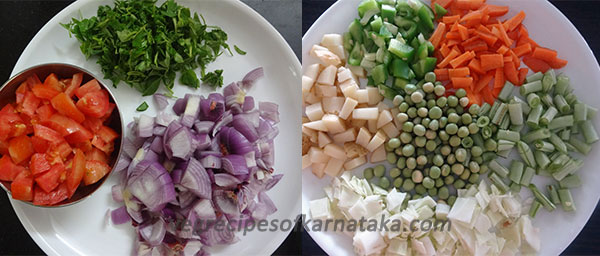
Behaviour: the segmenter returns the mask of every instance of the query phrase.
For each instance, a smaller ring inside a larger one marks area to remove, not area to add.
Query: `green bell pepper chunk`
[[[417,29],[418,27],[416,22],[412,20],[405,18],[401,17],[397,17],[394,19],[394,23],[397,27],[398,25],[398,30],[402,37],[408,41],[415,37],[418,33]]]
[[[393,34],[390,32],[386,26],[381,26],[380,30],[379,31],[379,35],[385,38],[393,38]]]
[[[396,8],[390,5],[384,4],[381,7],[381,15],[384,21],[392,22],[393,21],[395,16],[396,16]]]
[[[400,59],[396,58],[392,61],[392,72],[393,76],[407,80],[411,80],[414,76],[415,75],[411,74],[411,70],[408,64],[404,61]]]
[[[412,18],[414,15],[414,10],[410,7],[406,1],[398,1],[397,5],[396,6],[397,14],[401,17],[408,18]]]
[[[372,69],[371,73],[374,84],[385,84],[386,81],[388,77],[387,69],[385,65],[386,64],[379,64]]]
[[[378,16],[374,16],[373,21],[370,22],[371,29],[374,31],[379,31],[383,24],[383,22],[382,18]]]
[[[426,73],[432,71],[435,67],[435,65],[437,61],[437,59],[433,57],[426,57],[425,59],[421,59],[416,62],[416,63],[412,65],[412,68],[415,73],[417,79],[419,79],[423,78]]]
[[[362,44],[363,42],[363,27],[359,20],[357,19],[355,19],[349,26],[348,30],[352,37],[352,40],[353,38],[355,44]]]
[[[437,3],[435,3],[434,6],[436,17],[436,19],[439,18],[443,17],[447,12],[447,10],[443,7]]]
[[[427,46],[427,47],[429,54],[432,54],[434,51],[434,47],[430,41],[426,41],[425,43]]]
[[[372,76],[367,76],[367,86],[375,86],[374,80],[373,80]]]
[[[404,87],[405,89],[406,85],[410,83],[410,80],[408,80],[401,78],[397,77],[394,79],[394,83],[393,85],[395,89],[399,92],[404,92]],[[411,75],[414,76],[414,74],[412,70],[409,71],[413,74]]]
[[[361,44],[357,43],[355,43],[353,48],[349,55],[348,62],[349,65],[356,66],[360,66],[363,56]]]
[[[386,98],[392,100],[397,95],[398,95],[397,91],[383,84],[379,84],[378,87],[380,94],[384,96]]]
[[[359,16],[362,18],[366,12],[373,10],[379,10],[379,6],[377,2],[374,0],[364,0],[359,4],[358,8]]]
[[[433,31],[434,27],[433,21],[433,17],[431,16],[427,6],[425,5],[424,5],[418,10],[417,14],[419,18],[419,23],[420,23],[429,30],[427,31]]]
[[[426,59],[424,58],[428,57],[428,48],[426,44],[424,43],[419,46],[417,50],[416,57],[419,59]]]
[[[343,45],[345,50],[349,52],[351,51],[353,47],[352,44],[352,36],[349,32],[345,32],[343,35]]]
[[[418,39],[418,37],[414,37],[410,42],[410,46],[416,49],[418,49],[420,47],[420,43]]]
[[[405,60],[411,60],[414,54],[414,48],[399,41],[395,39],[391,39],[389,43],[388,51],[401,58]]]
[[[385,37],[382,36],[376,33],[371,31],[370,33],[369,31],[369,38],[372,39],[372,40],[377,47],[382,48],[380,47],[385,47]]]

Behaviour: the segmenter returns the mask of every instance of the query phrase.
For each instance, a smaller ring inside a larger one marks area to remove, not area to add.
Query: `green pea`
[[[407,102],[405,102],[401,103],[398,107],[398,110],[402,113],[406,113],[410,106],[409,105]]]
[[[476,173],[472,173],[469,178],[468,181],[473,184],[476,184],[479,180],[479,174]]]
[[[445,184],[448,185],[453,184],[455,179],[454,180],[454,176],[446,176],[444,179]]]
[[[405,178],[411,178],[412,174],[412,169],[406,168],[405,167],[402,171],[402,176]]]
[[[443,177],[444,175],[444,177],[449,175],[451,171],[451,167],[447,164],[445,164],[441,166],[441,173]]]
[[[461,164],[460,164],[456,163],[458,164],[453,164],[452,167],[452,172],[457,175],[461,175],[464,171],[464,166]]]
[[[438,167],[442,166],[444,162],[443,157],[442,155],[437,154],[433,157],[432,161],[435,166]]]
[[[379,186],[384,189],[385,189],[389,188],[390,184],[390,180],[386,177],[381,177],[379,180]]]
[[[416,125],[421,124],[421,122],[422,118],[420,117],[417,117],[413,118],[412,122]]]
[[[472,162],[475,162],[480,165],[483,163],[483,158],[480,156],[476,157],[473,157],[471,158]]]
[[[489,169],[487,165],[488,164],[482,164],[480,165],[480,169],[479,173],[481,174],[485,174]]]
[[[480,167],[478,163],[474,161],[470,161],[469,164],[469,169],[474,173],[478,173],[480,171]]]
[[[386,152],[394,151],[393,150],[393,149],[389,147],[387,143],[384,143],[384,148]]]
[[[447,115],[454,114],[456,114],[456,109],[452,108],[446,107],[446,110],[445,111]]]
[[[426,128],[422,125],[420,124],[418,124],[414,126],[413,131],[416,134],[414,135],[420,136],[424,136],[425,132],[426,132]]]
[[[463,113],[461,116],[461,120],[464,125],[468,125],[468,124],[472,123],[472,118],[471,114],[467,113]]]
[[[445,126],[446,126],[448,122],[447,117],[443,116],[439,119],[439,127],[441,128],[445,128]]]
[[[415,138],[415,145],[420,148],[424,147],[426,143],[427,139],[424,137],[418,136],[420,137]]]
[[[465,126],[463,126],[459,128],[457,134],[459,138],[463,138],[467,137],[470,133],[468,128]]]
[[[451,123],[455,123],[455,124],[459,122],[460,120],[460,116],[458,114],[454,113],[450,113],[448,116],[448,122]]]
[[[427,117],[428,115],[428,109],[424,107],[420,107],[417,111],[417,115],[422,118]]]
[[[435,95],[440,96],[444,95],[445,91],[445,87],[443,85],[439,85],[439,84],[434,87],[434,91]]]
[[[497,148],[497,142],[494,140],[490,138],[484,142],[484,146],[487,151],[495,151]]]
[[[405,144],[410,144],[408,143],[412,142],[412,135],[408,132],[402,132],[400,135],[400,141]]]
[[[403,123],[408,120],[409,117],[408,116],[406,113],[398,113],[396,116],[396,117],[400,123]]]
[[[410,133],[411,132],[412,132],[414,125],[412,122],[408,121],[404,122],[402,127],[402,131]]]
[[[473,115],[477,115],[479,113],[480,107],[478,104],[472,104],[469,109],[469,113]]]
[[[461,143],[461,141],[460,137],[459,137],[455,135],[451,136],[449,142],[450,146],[454,147],[458,147]]]
[[[480,129],[478,125],[475,123],[470,123],[467,127],[470,134],[474,134],[478,133]]]
[[[431,100],[430,98],[427,102],[427,108],[430,109],[436,106],[436,101],[433,97]],[[426,95],[429,96],[433,96],[430,94]]]
[[[373,168],[365,168],[363,172],[363,177],[368,180],[372,179],[374,175],[373,170],[374,172]]]
[[[439,128],[439,121],[437,120],[432,120],[429,124],[429,129],[433,130],[434,131],[438,130]]]
[[[391,152],[389,152],[388,154],[387,152],[386,158],[389,163],[392,164],[396,163],[397,159],[397,155],[395,153]]]
[[[465,90],[462,88],[458,89],[455,93],[455,96],[459,98],[465,97],[467,95],[466,90]]]
[[[431,166],[429,172],[429,176],[434,179],[436,179],[440,177],[441,173],[441,169],[437,166]]]
[[[461,179],[464,180],[468,180],[471,174],[471,172],[467,169],[466,168],[460,176]]]
[[[426,117],[424,117],[421,122],[421,125],[425,126],[423,127],[428,127],[430,122],[431,122],[431,119]]]
[[[454,123],[449,123],[445,128],[446,133],[450,135],[452,135],[456,134],[458,130],[458,126]]]
[[[457,198],[455,195],[453,195],[449,197],[447,201],[448,203],[448,205],[453,206]]]
[[[448,141],[450,137],[446,131],[442,130],[438,132],[438,137],[443,141]]]
[[[428,140],[425,145],[426,149],[430,151],[434,151],[437,147],[437,143],[433,140]]]
[[[392,168],[389,170],[389,174],[391,178],[395,178],[401,175],[401,170],[397,168]]]
[[[455,113],[459,115],[462,115],[464,113],[464,109],[462,107],[458,106],[456,107],[455,108],[456,112]]]
[[[437,178],[436,180],[435,178],[435,185],[438,189],[439,188],[445,185],[444,182],[445,181],[441,178]]]
[[[424,97],[424,96],[421,92],[417,91],[416,91],[412,93],[410,99],[411,97],[411,99],[414,103],[418,103],[422,102],[422,101]]]
[[[414,189],[417,194],[422,195],[426,193],[427,191],[427,189],[421,184],[417,184]]]
[[[444,199],[444,200],[448,199],[449,195],[449,191],[448,187],[444,187],[446,186],[439,188],[438,192],[438,196],[440,199]]]
[[[385,166],[382,164],[375,166],[375,168],[373,168],[373,174],[375,174],[375,177],[383,177],[383,176],[385,173]]]
[[[483,153],[483,149],[481,147],[477,146],[473,146],[471,149],[471,155],[474,157],[478,157],[482,155]]]
[[[458,98],[456,96],[452,95],[451,95],[449,96],[448,97],[448,106],[452,107],[456,107],[458,104]]]
[[[438,119],[442,116],[443,112],[441,108],[437,106],[435,106],[431,108],[432,109],[428,111],[428,114],[429,118],[434,119]]]
[[[401,95],[398,95],[394,96],[394,97],[392,102],[394,106],[398,106],[402,103],[404,102],[404,97]]]
[[[414,170],[415,169],[417,165],[416,160],[414,157],[410,157],[408,158],[407,158],[406,162],[407,168]]]
[[[413,84],[407,84],[405,87],[404,92],[405,90],[406,94],[410,94],[409,95],[413,93],[413,92],[417,90],[417,87]]]
[[[410,144],[406,144],[408,145],[404,145],[403,149],[402,147],[402,152],[403,156],[412,156],[414,154],[414,150],[415,150],[414,146]]]
[[[410,179],[405,179],[403,182],[403,183],[402,187],[404,191],[412,191],[410,190],[414,189],[415,185]]]
[[[394,150],[394,153],[399,156],[402,156],[402,149],[400,148],[398,148]]]
[[[391,148],[394,149],[399,147],[401,144],[401,143],[400,139],[396,138],[392,138],[388,141],[387,145]]]
[[[452,151],[451,147],[447,145],[445,145],[440,148],[440,153],[444,156],[448,156]]]
[[[436,74],[433,72],[427,72],[424,76],[425,81],[427,82],[429,82],[424,85],[424,91],[426,85],[428,89],[424,92],[432,92],[434,88],[434,85],[431,83],[434,83],[436,80]],[[428,86],[429,83],[432,86]],[[432,87],[431,88],[431,89],[428,88]]]
[[[429,177],[424,177],[426,178],[423,178],[422,182],[424,187],[428,189],[432,188],[436,185],[435,184],[434,180]]]
[[[465,161],[467,156],[467,151],[463,148],[458,148],[455,153],[456,160],[461,163]]]
[[[446,158],[446,162],[451,165],[455,164],[456,163],[456,159],[454,154],[449,154]]]
[[[427,157],[424,155],[419,155],[416,160],[418,165],[424,166],[423,165],[427,164]]]
[[[397,177],[399,178],[394,179],[393,186],[394,184],[394,187],[398,188],[402,187],[403,180],[402,177]]]
[[[447,98],[443,96],[441,97],[439,97],[436,101],[436,105],[441,108],[445,107],[447,104]]]
[[[414,107],[412,107],[408,109],[406,113],[407,113],[407,115],[411,118],[415,118],[417,115],[417,109]]]
[[[459,179],[455,181],[453,185],[454,185],[455,188],[460,189],[464,188],[465,184],[466,185],[464,181],[460,179]]]
[[[421,195],[417,194],[416,193],[413,197],[412,195],[412,199],[415,200],[423,198]]]

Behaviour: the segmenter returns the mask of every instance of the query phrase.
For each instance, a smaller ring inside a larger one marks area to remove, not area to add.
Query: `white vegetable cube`
[[[365,78],[365,71],[363,67],[359,66],[355,66],[349,65],[348,67],[354,75],[355,75],[360,78]]]
[[[325,114],[322,118],[322,120],[330,133],[334,134],[342,132],[346,130],[345,125],[343,121],[339,116],[331,114]]]
[[[382,101],[383,100],[383,96],[380,93],[378,88],[376,87],[368,87],[366,88],[368,95],[368,103],[370,106],[375,105]]]
[[[307,76],[303,75],[302,78],[302,92],[305,93],[310,91],[313,86],[315,82],[316,81]]]
[[[304,169],[310,167],[312,163],[310,157],[310,155],[308,154],[302,156],[302,169]]]
[[[346,60],[346,56],[344,47],[341,45],[337,45],[335,46],[327,46],[328,50],[334,54],[339,57],[340,60],[344,61]]]
[[[386,135],[381,131],[378,131],[373,137],[367,146],[366,149],[372,152],[384,143],[386,139]]]
[[[345,100],[340,112],[339,113],[340,118],[344,119],[344,120],[348,119],[348,118],[359,102],[354,99],[349,97],[347,98],[345,98]]]
[[[309,155],[312,162],[313,163],[325,163],[329,161],[330,159],[330,157],[324,153],[325,152],[321,149],[313,146],[313,147],[310,148],[307,154]]]
[[[317,138],[318,136],[317,131],[314,130],[304,126],[303,125],[301,129],[303,134],[309,137],[311,142],[313,143],[317,143],[318,142]]]
[[[356,158],[354,158],[345,162],[343,167],[344,167],[345,170],[351,170],[356,168],[366,163],[367,161],[366,156],[360,156]]]
[[[356,140],[356,144],[363,146],[365,149],[371,140],[372,136],[372,134],[366,128],[362,127],[359,130]]]
[[[341,83],[346,81],[351,80],[355,82],[354,76],[351,70],[344,67],[339,67],[337,73],[338,71],[337,76],[338,83],[342,84]]]
[[[324,114],[321,101],[317,103],[306,106],[305,111],[306,115],[310,121],[313,121],[320,120]]]
[[[405,199],[407,194],[402,192],[398,192],[394,187],[386,196],[386,200],[387,210],[391,212],[400,212],[400,210]]]
[[[320,64],[316,63],[317,64],[308,65],[304,71],[304,76],[305,76],[313,80],[314,81],[316,81],[322,67]]]
[[[321,101],[321,97],[316,95],[316,90],[312,89],[310,92],[303,94],[303,99],[304,103],[309,104],[314,104]]]
[[[313,163],[311,166],[311,170],[313,174],[319,178],[322,178],[324,175],[325,174],[324,171],[326,164],[324,163]]]
[[[304,127],[312,129],[318,131],[322,131],[327,132],[328,130],[328,129],[324,121],[322,120],[318,120],[307,123],[304,123],[303,126]]]
[[[324,153],[330,157],[342,160],[346,160],[346,156],[345,152],[343,148],[335,144],[327,144],[323,149]]]
[[[337,95],[337,87],[330,85],[325,85],[317,84],[315,90],[316,88],[315,92],[317,97],[325,98],[326,97],[336,97]]]
[[[309,207],[312,219],[323,219],[321,220],[327,219],[332,217],[331,206],[330,208],[330,203],[327,197],[319,199],[310,201],[309,203]]]
[[[383,110],[379,115],[377,123],[377,129],[379,129],[383,127],[385,125],[389,123],[393,120],[393,118],[390,111],[388,110]]]
[[[322,99],[322,103],[323,109],[326,113],[333,114],[338,114],[341,112],[343,104],[345,103],[345,98],[343,97],[328,97]]]
[[[341,133],[339,133],[333,136],[333,141],[338,144],[343,144],[347,142],[355,141],[357,133],[356,134],[356,129],[353,127],[352,127]]]
[[[477,203],[475,199],[471,198],[463,198],[459,197],[455,202],[448,215],[447,214],[448,219],[454,221],[458,221],[469,224],[471,221]]]
[[[342,171],[345,160],[338,159],[334,158],[331,158],[327,163],[325,169],[324,168],[324,173],[332,177],[334,177],[338,176],[341,171]]]
[[[319,75],[317,81],[317,83],[325,85],[334,85],[337,72],[337,70],[336,66],[330,65],[325,68]]]
[[[356,92],[357,99],[358,103],[368,103],[369,99],[368,89],[358,89]]]
[[[315,57],[319,57],[316,54],[317,51],[322,51],[329,50],[326,47],[319,45],[316,44],[312,46],[310,52],[309,51],[310,56]]]
[[[367,121],[368,120],[355,119],[351,119],[350,124],[351,122],[351,126],[359,129],[364,127],[366,125]]]
[[[322,132],[318,132],[318,146],[321,148],[325,147],[328,144],[332,143],[332,140],[326,133]]]
[[[380,162],[386,160],[386,153],[385,149],[383,145],[382,145],[376,149],[371,153],[370,160],[371,163],[375,163]]]
[[[449,205],[441,203],[438,203],[436,206],[435,211],[435,215],[437,219],[445,220],[446,219],[451,207]]]
[[[339,57],[333,53],[328,49],[324,47],[316,45],[313,45],[313,46],[310,52],[310,55],[314,57],[318,58],[321,63],[326,66],[332,65],[337,66],[341,64],[341,61]]]
[[[358,93],[359,87],[354,80],[347,80],[339,84],[339,87],[342,93],[345,97],[349,97],[355,99],[353,100],[358,100]]]
[[[380,254],[387,245],[383,239],[383,237],[377,231],[373,232],[365,231],[357,231],[353,238],[353,244],[355,252],[360,255],[369,255]]]
[[[387,136],[389,138],[393,138],[399,136],[400,132],[398,128],[395,126],[393,122],[391,122],[383,126],[381,130],[383,130]]]
[[[342,45],[343,45],[343,39],[342,35],[338,34],[327,34],[323,35],[320,45],[327,47],[331,46]]]
[[[377,108],[357,108],[353,110],[352,115],[353,119],[373,120],[378,120],[379,114],[379,112]]]
[[[399,237],[394,237],[394,238],[390,240],[389,245],[386,251],[387,254],[392,255],[403,255],[401,256],[409,255],[408,245],[408,241]]]

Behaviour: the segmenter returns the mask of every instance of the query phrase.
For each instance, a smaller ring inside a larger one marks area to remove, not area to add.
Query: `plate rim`
[[[226,0],[244,12],[249,14],[250,18],[254,20],[258,26],[263,27],[266,32],[276,39],[278,45],[282,45],[287,58],[293,60],[291,64],[297,76],[302,73],[301,64],[299,60],[300,56],[296,56],[292,48],[278,30],[259,13],[245,3],[239,0]],[[7,196],[16,215],[20,222],[34,242],[48,255],[61,255],[44,237],[25,215],[23,208],[24,204]],[[72,9],[80,8],[84,5],[95,0],[77,0],[70,4],[57,13],[38,30],[21,53],[11,72],[11,78],[16,72],[20,72],[17,67],[23,57],[23,53],[30,51],[33,46],[32,42],[41,36],[41,32],[45,33],[52,26],[59,23],[58,20],[67,13],[72,12]],[[265,251],[272,253],[284,242],[294,228],[281,232],[277,232],[284,235],[277,235],[269,243],[265,245]],[[296,221],[297,214],[301,214],[302,202],[301,198],[297,198],[297,202],[294,205],[292,211],[298,213],[290,218]],[[80,253],[75,250],[74,253]]]
[[[600,66],[594,54],[587,41],[579,31],[573,24],[557,7],[547,0],[537,0],[537,2],[543,2],[543,8],[545,8],[554,15],[565,21],[568,28],[584,43],[585,47],[584,51],[586,51],[587,55],[593,57],[595,65],[593,68],[600,74]],[[319,16],[311,25],[307,31],[303,35],[302,40],[303,52],[305,45],[305,40],[308,40],[308,36],[312,34],[318,25],[324,22],[329,18],[330,12],[334,12],[335,9],[344,2],[344,5],[351,1],[341,1],[337,0],[322,13]],[[595,202],[589,202],[594,204],[594,209],[584,215],[585,221],[579,230],[574,235],[569,237],[569,241],[564,248],[557,247],[559,255],[567,249],[583,230],[587,224],[597,208],[600,200],[600,194],[597,194]],[[322,250],[329,254],[338,254],[341,252],[333,251],[334,247],[329,246],[323,241],[316,239],[315,231],[309,229],[307,232],[316,244],[317,243]],[[308,210],[305,212],[303,208],[303,214],[309,214]],[[324,33],[339,33],[330,31]],[[306,47],[310,47],[307,44]],[[303,190],[303,196],[304,194],[304,188]]]

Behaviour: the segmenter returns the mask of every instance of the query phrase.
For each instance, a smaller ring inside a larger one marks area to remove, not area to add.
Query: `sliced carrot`
[[[506,31],[511,31],[515,29],[518,25],[520,25],[526,16],[526,14],[522,11],[520,11],[520,12],[511,18],[507,20],[503,23],[503,27],[504,27]]]
[[[444,43],[439,49],[439,51],[443,57],[446,57],[450,51],[451,49],[447,46],[448,45]]]
[[[484,4],[484,0],[457,0],[453,3],[456,7],[457,8],[465,10],[475,10],[479,8]]]
[[[445,16],[442,18],[442,22],[446,24],[452,24],[460,20],[460,15],[454,15],[450,16]]]
[[[500,54],[484,54],[480,55],[480,61],[482,70],[486,72],[493,69],[500,68],[504,66],[503,56]]]
[[[450,69],[448,70],[448,74],[450,78],[459,77],[468,77],[466,76],[470,75],[470,69],[467,67],[460,67],[462,68]]]
[[[470,91],[467,91],[467,96],[469,100],[469,104],[471,105],[476,104],[480,106],[482,105],[482,98],[480,94],[476,94]]]
[[[459,45],[461,41],[459,40],[461,39],[451,39],[447,41],[448,46],[452,46]]]
[[[511,61],[507,62],[506,62],[504,66],[504,73],[506,77],[506,80],[510,81],[513,85],[515,85],[519,84],[519,75],[517,70],[515,67],[514,63]]]
[[[516,46],[516,47],[512,49],[515,54],[519,57],[523,56],[530,53],[532,51],[531,44],[527,43],[524,43],[524,44]]]
[[[456,22],[451,25],[453,26],[451,26],[449,31],[453,32],[457,32],[458,31],[458,27],[459,23],[457,22]]]
[[[495,71],[494,79],[494,83],[493,88],[502,87],[504,86],[505,81],[504,72],[503,68],[497,68]]]
[[[523,37],[524,36],[529,37],[529,34],[527,29],[524,24],[520,24],[518,29],[519,33],[519,37]]]
[[[568,61],[563,59],[557,58],[556,57],[553,61],[548,63],[552,68],[557,69],[561,68],[567,65]]]
[[[477,41],[472,43],[468,45],[464,45],[463,47],[465,51],[472,51],[477,52],[484,51],[488,50],[488,46],[483,40],[479,40]]]
[[[493,17],[502,16],[509,12],[509,7],[507,6],[499,6],[497,5],[487,4],[488,11],[488,15]]]
[[[494,45],[494,44],[498,39],[499,38],[490,33],[484,32],[480,30],[477,30],[476,32],[479,37],[483,40],[490,46]]]
[[[429,40],[435,48],[437,48],[440,42],[441,42],[446,31],[446,26],[444,23],[440,23],[437,27],[433,34],[431,36]]]
[[[516,29],[507,33],[509,38],[514,41],[518,40],[519,36],[519,31]]]
[[[478,20],[482,18],[482,12],[479,10],[475,11],[471,11],[465,15],[460,19],[460,22],[462,22],[470,20]]]
[[[500,39],[504,41],[505,45],[509,46],[513,44],[513,43],[512,39],[510,39],[503,25],[499,23],[496,27],[499,29],[500,33]]]
[[[533,50],[532,57],[542,60],[546,62],[550,62],[555,61],[553,60],[557,58],[557,52],[551,49],[540,47],[538,47]]]
[[[440,63],[438,63],[437,67],[439,68],[443,68],[449,64],[451,60],[452,60],[461,53],[453,49]]]
[[[457,23],[458,30],[458,34],[460,35],[461,40],[465,41],[466,40],[468,39],[468,32],[466,27]]]
[[[448,69],[444,68],[440,69],[434,69],[434,73],[436,74],[436,77],[438,81],[444,81],[449,79],[449,73]]]
[[[445,8],[446,8],[454,1],[452,0],[437,0],[434,2]],[[433,2],[432,5],[433,7]]]
[[[502,88],[493,88],[492,91],[492,95],[495,99],[496,98],[498,97],[500,92],[501,92]]]
[[[506,64],[506,62],[511,62],[512,64],[513,60],[512,56],[503,56],[503,60]],[[513,64],[514,66],[514,63]]]
[[[478,35],[473,35],[475,36],[472,36],[468,39],[466,40],[462,40],[464,41],[460,44],[463,46],[465,46],[477,41],[480,40]]]
[[[466,89],[468,88],[470,89],[473,83],[473,78],[471,77],[452,77],[451,80],[453,87],[459,89],[457,88],[462,88]]]
[[[458,32],[448,32],[446,35],[446,39],[453,40],[461,40],[461,37]]]
[[[479,93],[482,89],[487,87],[494,77],[493,72],[488,72],[482,77],[478,80],[476,85],[475,86],[474,91],[475,93]]]
[[[502,45],[496,52],[502,55],[503,55],[510,49],[504,45]]]
[[[484,72],[482,68],[481,69],[480,61],[476,58],[474,58],[469,62],[468,67],[476,73],[473,74],[477,73],[481,74],[485,74],[485,70]]]
[[[457,57],[449,62],[450,65],[454,68],[456,68],[464,64],[469,61],[475,57],[475,53],[471,51],[468,51]]]
[[[520,68],[519,71],[519,78],[518,76],[519,84],[517,85],[522,85],[524,82],[528,72],[529,72],[529,69],[527,68]]]
[[[486,33],[491,34],[491,31],[485,26],[481,24],[476,28],[479,31],[484,32]]]
[[[494,103],[495,99],[495,97],[493,97],[492,93],[489,87],[485,87],[481,90],[481,94],[484,101],[491,105]]]
[[[512,56],[513,60],[513,62],[516,68],[520,68],[520,65],[521,61],[517,55],[511,50],[509,50],[508,53]]]
[[[548,64],[542,60],[540,60],[531,56],[528,55],[523,58],[523,63],[524,63],[534,72],[545,72],[550,68],[549,64]]]

